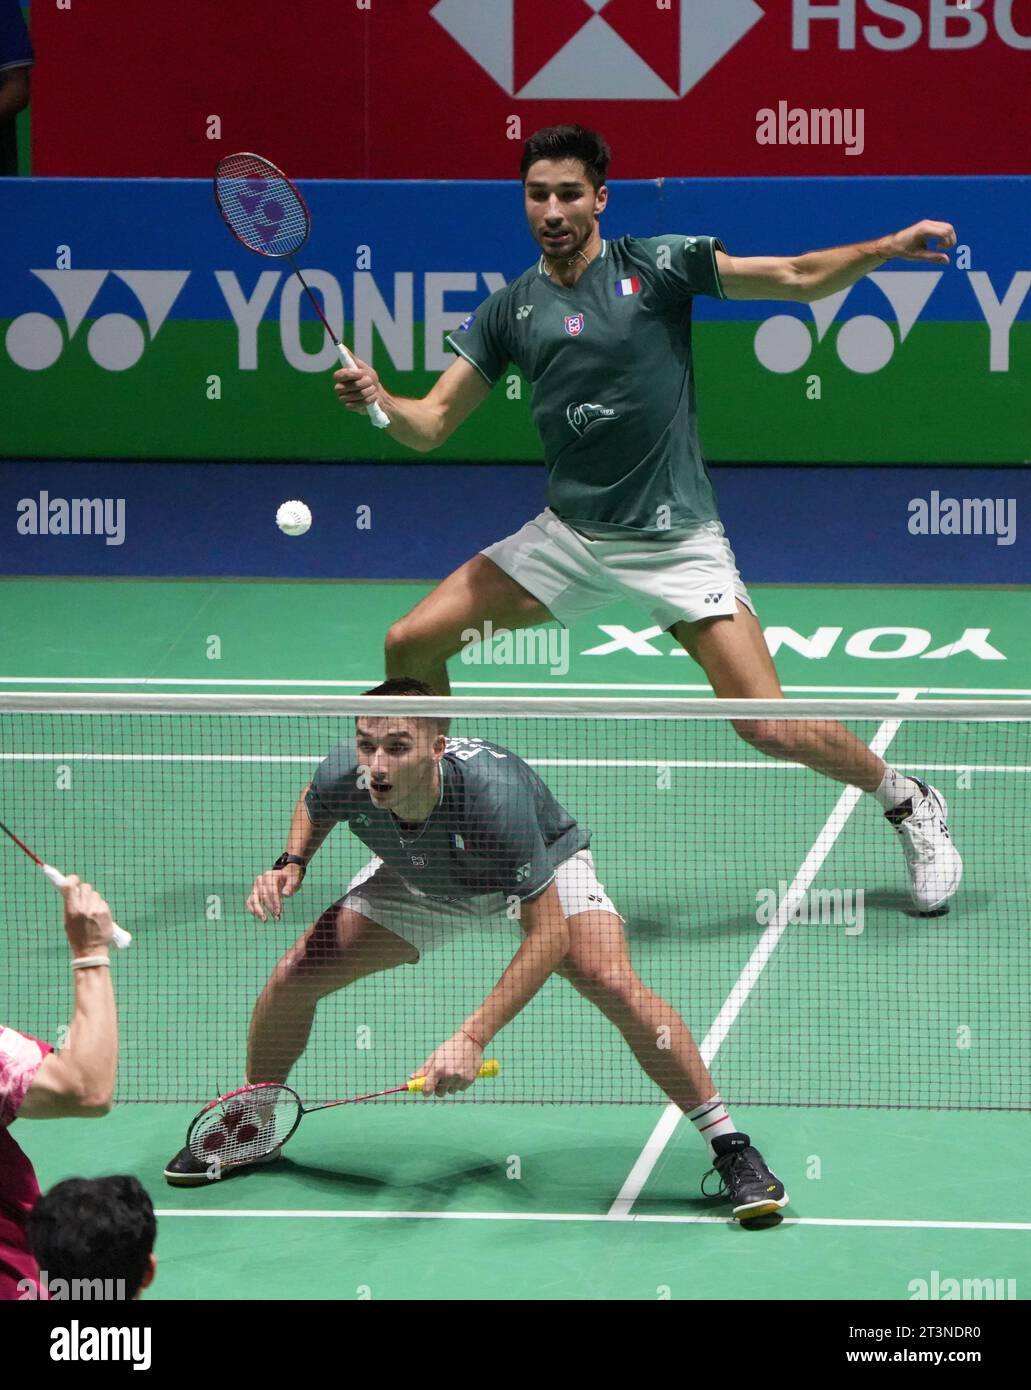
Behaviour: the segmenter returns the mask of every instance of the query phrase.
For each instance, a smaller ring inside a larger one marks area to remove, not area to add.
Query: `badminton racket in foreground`
[[[261,156],[246,152],[227,155],[218,162],[214,178],[214,195],[220,213],[230,230],[249,250],[267,257],[287,259],[336,348],[343,365],[351,369],[356,365],[347,349],[333,331],[321,306],[305,280],[294,259],[307,240],[311,225],[308,207],[296,186],[275,166]],[[376,428],[386,428],[391,422],[377,402],[365,408]]]
[[[0,821],[0,829],[16,844],[39,866],[49,882],[59,890],[63,889],[67,883],[66,877],[58,870],[50,865],[45,863],[17,836],[5,825]],[[129,946],[132,940],[131,934],[116,924],[113,924],[113,940],[116,947],[123,949]]]
[[[425,1078],[417,1077],[398,1087],[349,1099],[304,1107],[297,1093],[287,1086],[276,1083],[259,1083],[241,1088],[209,1103],[192,1121],[187,1136],[187,1146],[194,1158],[203,1163],[217,1163],[221,1171],[260,1160],[272,1154],[292,1137],[304,1116],[318,1111],[407,1091],[417,1093],[423,1091]],[[495,1077],[500,1071],[499,1061],[492,1059],[483,1063],[477,1075],[482,1078]]]

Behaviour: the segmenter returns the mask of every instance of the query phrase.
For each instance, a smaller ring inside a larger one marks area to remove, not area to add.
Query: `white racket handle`
[[[67,884],[68,880],[61,872],[52,866],[45,864],[41,867],[44,874],[50,883],[61,891]],[[113,940],[116,947],[123,950],[132,943],[132,935],[115,923],[113,929]]]
[[[374,402],[366,407],[367,414],[375,427],[381,429],[388,427],[391,422],[378,403]],[[347,349],[341,342],[337,342],[336,346],[343,365],[348,368],[353,368],[355,364]]]

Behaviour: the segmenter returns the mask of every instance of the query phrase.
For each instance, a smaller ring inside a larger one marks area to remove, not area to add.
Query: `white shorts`
[[[634,601],[664,631],[680,621],[694,622],[709,617],[735,613],[738,600],[754,613],[755,609],[740,576],[722,525],[718,520],[702,523],[686,536],[667,540],[628,538],[589,540],[547,509],[515,533],[480,552],[536,597],[564,627],[620,598]]]
[[[508,900],[502,892],[440,902],[413,891],[376,856],[354,878],[339,904],[381,925],[415,946],[421,952],[445,946],[458,932],[487,927],[506,927],[520,937],[519,918],[507,916]],[[585,911],[611,913],[623,921],[597,877],[591,852],[584,848],[557,866],[554,880],[566,918]]]

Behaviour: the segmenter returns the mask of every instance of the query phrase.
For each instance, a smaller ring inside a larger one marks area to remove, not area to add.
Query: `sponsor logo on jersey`
[[[426,867],[428,860],[426,855],[421,854],[410,856],[410,860],[413,866],[420,868]]]
[[[617,296],[627,296],[639,293],[641,287],[639,278],[635,276],[618,280],[615,285],[615,292]]]
[[[577,336],[583,331],[584,325],[584,316],[582,312],[574,315],[567,315],[564,322],[565,326],[565,331],[571,336]]]
[[[353,818],[353,824],[361,826],[368,826],[370,823],[370,817],[366,814],[362,813],[357,815]]]
[[[527,318],[531,313],[533,306],[531,305],[521,305],[517,307],[516,316],[517,320],[521,320]]]
[[[602,421],[617,418],[615,410],[596,403],[581,403],[567,406],[567,420],[570,426],[578,436],[582,436],[594,425]]]
[[[475,321],[477,316],[475,312],[468,315],[458,327],[457,331],[464,332],[468,332]]]
[[[531,863],[527,862],[517,868],[515,876],[517,882],[524,882],[529,878],[531,870]]]

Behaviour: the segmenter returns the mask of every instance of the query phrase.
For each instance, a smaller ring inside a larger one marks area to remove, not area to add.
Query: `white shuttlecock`
[[[280,504],[276,514],[276,523],[280,530],[291,536],[298,536],[307,532],[312,524],[312,513],[308,506],[300,500],[291,500]]]

